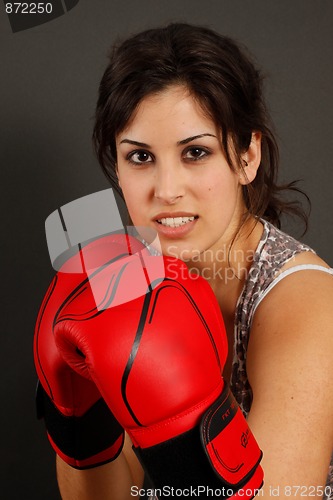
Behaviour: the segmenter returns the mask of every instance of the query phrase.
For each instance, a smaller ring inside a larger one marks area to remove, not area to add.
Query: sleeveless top
[[[282,267],[296,255],[302,252],[315,252],[311,248],[279,230],[267,221],[261,220],[264,227],[261,239],[257,247],[249,273],[236,307],[234,330],[234,353],[230,385],[232,391],[246,418],[251,407],[252,399],[252,391],[247,377],[246,366],[246,360],[250,329],[256,309],[263,299],[275,285],[285,277],[295,272],[306,269],[311,270],[319,270],[333,275],[333,269],[329,269],[322,266],[307,264],[294,266],[280,273]],[[325,492],[330,493],[322,498],[333,500],[333,454],[332,456]]]

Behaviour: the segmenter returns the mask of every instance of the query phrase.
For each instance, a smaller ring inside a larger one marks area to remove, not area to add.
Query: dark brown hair
[[[278,164],[278,149],[263,96],[262,77],[244,48],[242,48],[231,39],[204,27],[177,23],[161,28],[147,30],[131,37],[113,48],[108,66],[100,83],[93,140],[98,159],[103,170],[114,188],[122,195],[115,172],[117,158],[115,138],[127,125],[141,101],[150,94],[160,92],[172,84],[184,85],[198,101],[204,110],[222,132],[222,146],[227,160],[231,168],[235,168],[231,159],[230,142],[233,146],[239,168],[243,168],[240,156],[248,149],[253,131],[262,132],[262,159],[257,175],[253,182],[243,187],[243,193],[248,212],[258,217],[262,217],[280,227],[282,213],[291,213],[301,217],[307,227],[307,217],[298,201],[287,201],[282,198],[283,191],[290,190],[302,193],[293,183],[279,186],[277,182]]]

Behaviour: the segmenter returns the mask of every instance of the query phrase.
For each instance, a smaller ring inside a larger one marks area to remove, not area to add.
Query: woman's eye
[[[135,151],[130,153],[127,157],[127,158],[131,163],[138,164],[144,164],[149,163],[153,161],[151,154],[146,151],[142,150],[138,150],[140,151]]]
[[[204,158],[204,157],[208,156],[209,153],[210,152],[205,149],[198,147],[191,147],[186,151],[184,155],[185,159],[195,160],[199,160]]]

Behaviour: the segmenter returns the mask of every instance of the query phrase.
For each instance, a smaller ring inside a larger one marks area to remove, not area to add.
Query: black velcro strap
[[[44,418],[47,430],[57,447],[67,456],[79,460],[84,460],[101,452],[110,447],[121,436],[124,431],[102,398],[97,401],[85,414],[80,417],[68,417],[60,413],[47,394],[40,383],[38,382],[36,398],[38,418]]]
[[[253,478],[253,482],[258,490],[262,484],[262,470],[259,466],[262,457],[262,453],[235,399],[227,384],[221,394],[205,413],[201,421],[201,434],[203,445],[207,454],[207,458],[211,464],[212,468],[219,474],[225,483],[237,489],[241,489]]]
[[[212,494],[207,494],[207,490],[199,492],[203,485],[219,492],[219,498],[224,499],[231,497],[236,491],[221,480],[212,469],[201,443],[200,431],[200,427],[198,426],[191,430],[177,437],[149,448],[133,448],[140,461],[158,492],[158,498],[161,499],[169,497],[169,492],[171,487],[178,489],[183,491],[187,489],[190,491],[196,490],[196,495],[200,498],[212,498]],[[165,492],[163,496],[163,488]]]

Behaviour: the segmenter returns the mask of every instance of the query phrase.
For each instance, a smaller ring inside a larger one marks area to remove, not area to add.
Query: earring
[[[248,166],[248,162],[244,159],[243,160],[246,168]]]

